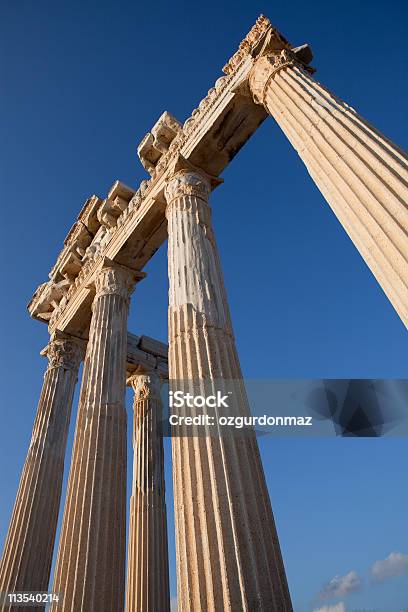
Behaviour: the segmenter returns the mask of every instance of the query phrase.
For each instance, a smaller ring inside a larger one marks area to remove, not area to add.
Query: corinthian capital
[[[128,299],[133,291],[136,283],[137,282],[145,277],[145,273],[136,271],[116,263],[107,260],[97,274],[95,280],[95,284],[96,292],[95,299],[105,295],[117,295],[126,299]]]
[[[77,339],[68,336],[64,337],[56,337],[52,338],[41,354],[47,356],[49,363],[47,369],[58,368],[62,368],[70,370],[76,373],[84,356],[85,342]]]
[[[249,86],[255,103],[260,105],[264,104],[266,89],[270,81],[278,71],[286,67],[296,64],[301,65],[293,52],[287,49],[269,53],[260,57],[256,60],[252,69],[249,75]]]
[[[127,384],[131,386],[134,392],[134,401],[137,402],[141,400],[160,400],[161,380],[159,374],[155,371],[151,370],[141,373],[135,373],[127,380]]]
[[[173,175],[168,181],[165,188],[165,197],[169,205],[175,198],[178,198],[184,196],[194,196],[203,200],[206,202],[211,191],[211,185],[209,180],[205,175],[193,170],[180,170]]]

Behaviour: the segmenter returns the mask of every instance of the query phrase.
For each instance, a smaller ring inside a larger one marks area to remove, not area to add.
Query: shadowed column
[[[133,485],[130,506],[126,608],[126,612],[169,612],[170,608],[166,510],[165,495],[163,442],[160,424],[162,409],[160,395],[160,376],[154,371],[133,374],[128,381],[134,391],[134,417],[133,446],[134,450]]]
[[[403,321],[408,327],[408,159],[407,154],[395,145],[365,120],[353,109],[312,78],[307,67],[298,61],[294,53],[286,50],[267,53],[256,60],[249,79],[250,88],[255,102],[262,105],[276,120],[298,153],[312,177]]]
[[[225,435],[185,436],[181,428],[173,437],[173,462],[178,588],[178,603],[180,612],[219,611],[279,611],[290,612],[292,608],[270,502],[255,436],[237,437]],[[234,408],[237,414],[248,414],[249,410],[234,340],[217,248],[212,228],[211,211],[208,202],[210,183],[206,176],[197,171],[181,170],[167,184],[166,191],[168,228],[169,304],[169,379],[183,381],[235,381]]]
[[[0,592],[29,591],[47,591],[49,581],[60,502],[64,467],[64,461],[74,389],[77,381],[78,370],[82,354],[82,343],[66,335],[55,334],[42,353],[48,357],[49,362],[45,375],[30,444],[23,470],[1,562],[0,571]],[[0,610],[22,610],[4,604]],[[36,610],[43,610],[42,605]]]
[[[125,588],[126,518],[126,432],[127,428],[125,406],[127,323],[129,300],[135,281],[141,274],[109,261],[98,273],[95,280],[96,292],[92,307],[92,316],[85,362],[71,466],[53,587],[54,592],[61,593],[63,603],[52,608],[61,612],[88,612],[92,611],[117,612],[123,609]]]

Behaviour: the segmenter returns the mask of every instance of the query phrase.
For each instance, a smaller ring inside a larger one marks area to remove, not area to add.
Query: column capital
[[[161,381],[161,377],[157,371],[148,369],[150,370],[140,371],[133,374],[127,379],[127,385],[132,387],[134,394],[134,398],[135,402],[148,399],[152,400],[160,400]]]
[[[266,89],[271,79],[282,69],[289,66],[297,65],[303,67],[302,63],[298,60],[294,52],[288,49],[282,49],[275,52],[269,52],[257,58],[250,72],[248,80],[249,87],[255,103],[259,105],[263,105],[265,100],[265,95]]]
[[[210,175],[204,170],[194,165],[180,154],[179,154],[172,164],[169,177],[166,182],[164,193],[168,206],[174,199],[186,196],[198,197],[201,201],[207,202],[209,195],[214,188],[223,183],[223,179]]]
[[[47,370],[58,367],[70,370],[76,373],[78,371],[80,363],[84,357],[86,345],[86,341],[74,337],[60,332],[54,332],[51,337],[49,342],[45,348],[39,353],[43,356],[47,356],[49,362],[48,365]]]
[[[168,204],[169,204],[176,198],[187,196],[194,196],[206,202],[211,191],[211,184],[209,179],[205,173],[195,169],[189,169],[187,168],[176,171],[166,183],[165,190],[165,197]]]
[[[146,273],[134,270],[105,258],[102,267],[97,273],[94,281],[96,292],[95,299],[105,295],[118,295],[128,300],[137,282],[145,278]]]

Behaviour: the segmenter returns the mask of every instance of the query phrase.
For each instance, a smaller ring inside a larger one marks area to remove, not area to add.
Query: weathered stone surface
[[[88,202],[79,216],[94,236],[102,222],[107,231],[99,244],[94,243],[81,263],[81,268],[71,281],[65,295],[51,301],[48,294],[49,288],[41,286],[34,295],[29,305],[29,313],[37,319],[48,323],[51,331],[57,328],[87,338],[90,321],[91,295],[88,288],[92,284],[100,266],[100,260],[105,257],[134,268],[142,269],[167,237],[166,230],[164,188],[167,178],[173,174],[174,162],[180,155],[191,163],[202,168],[211,175],[218,176],[266,117],[267,113],[263,107],[253,103],[251,97],[241,95],[239,86],[247,78],[255,57],[261,50],[266,39],[274,39],[277,45],[290,47],[271,26],[267,18],[261,17],[251,30],[234,58],[227,74],[219,78],[202,101],[182,126],[166,111],[139,146],[139,152],[142,162],[151,175],[151,179],[143,181],[119,216],[112,205],[93,196]],[[59,258],[54,271],[59,269],[59,262],[67,256],[65,247]],[[52,276],[53,283],[60,281],[59,274]],[[115,199],[109,193],[108,200]]]
[[[168,345],[147,336],[143,335],[139,337],[133,334],[128,333],[127,340],[127,371],[129,376],[137,371],[142,367],[146,370],[156,370],[163,379],[168,379]]]
[[[166,181],[173,172],[174,159],[180,156],[211,175],[218,176],[265,118],[268,110],[278,119],[278,103],[273,102],[274,108],[268,108],[267,102],[259,104],[255,83],[266,66],[266,74],[271,74],[270,61],[264,58],[273,56],[273,71],[279,72],[283,58],[289,57],[304,71],[311,73],[315,70],[307,65],[313,57],[308,44],[294,47],[274,28],[266,17],[260,16],[255,24],[224,68],[225,76],[219,78],[182,127],[168,112],[164,114],[138,147],[141,160],[151,175],[151,179],[142,183],[124,209],[125,199],[113,206],[105,200],[105,210],[98,213],[102,201],[95,196],[88,200],[79,218],[93,236],[102,221],[108,230],[99,246],[79,263],[77,258],[78,250],[75,246],[73,256],[67,242],[51,274],[52,286],[44,284],[39,287],[29,305],[30,315],[48,323],[51,331],[57,328],[86,338],[90,321],[89,313],[90,301],[88,286],[93,283],[101,258],[105,257],[141,270],[166,238],[163,191]],[[387,280],[388,273],[400,275],[381,256],[371,255],[371,246],[357,246],[406,323],[406,303],[400,293],[405,290],[398,279]],[[380,135],[385,150],[400,156],[404,163],[388,167],[402,177],[406,155]],[[310,100],[317,100],[314,91],[305,88],[298,101],[300,109],[316,110],[320,104],[309,105]],[[348,220],[330,200],[333,209],[356,244],[354,222]],[[377,131],[359,118],[365,127],[357,138],[368,136],[379,143]],[[362,232],[371,234],[366,241],[379,243],[384,238],[381,232],[372,234],[364,219]],[[291,71],[285,70],[271,84],[271,93],[276,86]],[[71,284],[62,292],[58,284],[62,278],[68,278]],[[362,187],[370,190],[369,177],[361,175]],[[342,102],[338,108],[351,116],[354,112]],[[325,196],[331,188],[323,187],[323,179],[317,183]],[[373,155],[379,155],[377,174],[381,180],[381,152]],[[347,194],[351,189],[357,199],[355,185],[349,185],[345,196],[349,202]],[[251,98],[248,83],[249,77],[257,105]],[[299,142],[297,149],[301,150],[304,136],[298,134]],[[307,166],[315,178],[317,172],[308,161]],[[287,109],[280,122],[282,126],[289,115]],[[289,126],[285,132],[293,140]],[[286,95],[281,87],[280,95]]]
[[[181,428],[173,438],[173,465],[179,612],[208,610],[251,611],[279,610],[289,612],[292,608],[267,489],[255,436],[240,438],[224,436],[185,436]],[[245,414],[249,412],[238,359],[208,201],[211,188],[210,180],[205,174],[187,169],[178,171],[169,181],[166,188],[168,229],[169,311],[169,380],[222,380],[237,381],[235,412]]]
[[[166,111],[161,116],[152,129],[143,139],[137,149],[138,156],[143,166],[150,174],[154,173],[159,160],[168,150],[171,143],[182,129],[182,124],[172,115]]]
[[[408,156],[366,121],[352,108],[331,93],[314,79],[291,51],[285,50],[278,53],[267,53],[256,61],[249,78],[250,87],[255,101],[263,105],[276,120],[302,159],[313,179],[374,275],[406,326],[408,326]]]
[[[0,592],[31,591],[44,591],[48,589],[63,478],[65,452],[74,390],[83,349],[82,343],[73,338],[61,335],[55,335],[42,353],[47,356],[49,361],[39,402],[31,440],[20,483],[0,566]],[[0,610],[21,610],[21,607],[3,605]],[[39,606],[30,610],[43,610]]]
[[[96,280],[96,294],[93,301],[93,313],[83,375],[72,459],[53,587],[54,591],[63,593],[63,602],[57,607],[58,612],[102,610],[106,612],[116,612],[123,609],[125,588],[126,488],[126,414],[124,404],[126,368],[126,332],[129,298],[135,282],[141,274],[109,262],[100,270]]]
[[[134,417],[133,440],[134,456],[132,493],[130,504],[126,612],[169,612],[170,608],[167,532],[164,472],[163,440],[160,424],[162,413],[160,394],[161,381],[157,371],[141,369],[127,380],[134,390]]]
[[[55,577],[54,589],[64,593],[63,611],[121,611],[124,602],[126,425],[123,403],[126,368],[130,375],[140,375],[142,366],[167,376],[166,346],[145,337],[126,336],[127,303],[135,275],[122,266],[140,271],[167,237],[168,226],[170,291],[169,295],[170,379],[237,380],[238,413],[248,413],[208,201],[209,192],[220,182],[217,178],[268,114],[273,115],[298,152],[314,180],[381,285],[404,322],[408,324],[407,245],[407,156],[348,106],[311,78],[311,52],[307,44],[294,48],[262,15],[224,68],[224,72],[183,125],[165,112],[138,148],[139,157],[151,176],[135,190],[116,180],[105,199],[94,196],[88,199],[69,233],[46,283],[39,286],[29,305],[30,315],[47,323],[51,334],[58,330],[85,339],[89,337],[72,463]],[[179,605],[180,611],[207,610],[292,610],[274,523],[255,438],[187,437],[182,435],[173,439]],[[59,451],[65,448],[67,417],[74,377],[62,362],[47,371],[32,443],[23,473],[0,573],[5,588],[45,580],[49,565],[60,488],[61,458],[45,451],[55,440],[51,414],[60,414]],[[129,570],[131,603],[153,599],[150,561],[159,557],[152,543],[153,555],[134,553]],[[152,517],[163,525],[164,508],[155,513],[138,495],[133,497],[132,542],[151,542],[145,523]],[[33,552],[26,547],[47,529],[51,525],[38,566],[33,567]],[[49,508],[43,508],[38,486],[53,477],[57,484]],[[138,422],[136,431],[147,448],[152,441]],[[59,409],[61,395],[68,398],[64,416]],[[147,457],[138,450],[136,466]],[[140,474],[134,481],[135,491],[140,489]],[[143,422],[153,424],[142,409]],[[159,605],[167,606],[167,594]],[[167,572],[161,564],[160,577]]]

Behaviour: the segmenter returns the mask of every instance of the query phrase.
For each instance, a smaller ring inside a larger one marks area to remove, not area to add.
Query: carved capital
[[[84,357],[84,342],[68,337],[65,338],[61,337],[52,338],[49,343],[41,353],[42,355],[46,355],[48,358],[48,370],[54,368],[62,368],[70,370],[77,374],[80,363]]]
[[[286,48],[276,53],[269,53],[260,57],[256,60],[252,69],[249,75],[249,87],[255,103],[261,105],[265,103],[265,94],[268,85],[277,72],[286,67],[297,64],[301,66],[294,53]]]
[[[134,400],[135,404],[142,400],[153,400],[160,401],[161,379],[159,375],[156,371],[151,370],[141,373],[135,373],[127,380],[127,384],[131,386],[134,392]]]
[[[194,196],[206,202],[211,191],[211,185],[209,179],[204,175],[192,170],[180,170],[168,180],[165,189],[165,197],[169,205],[174,199],[186,196]]]
[[[107,295],[117,295],[127,300],[131,297],[130,296],[134,289],[136,282],[145,277],[145,273],[139,272],[107,260],[104,265],[97,274],[94,282],[96,291],[95,299]]]

